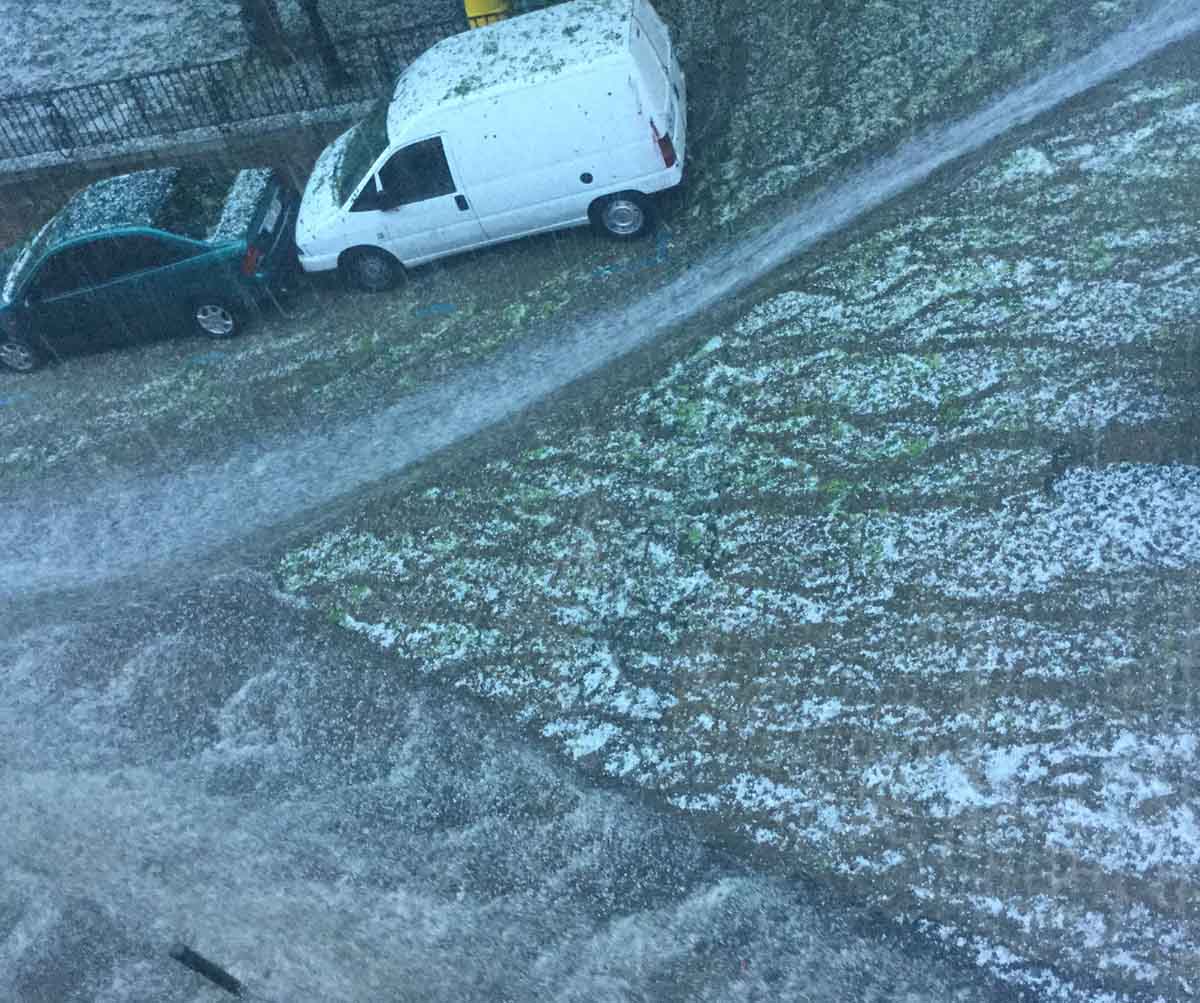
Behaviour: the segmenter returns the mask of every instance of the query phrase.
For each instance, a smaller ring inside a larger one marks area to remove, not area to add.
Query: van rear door
[[[684,103],[683,76],[674,53],[669,31],[665,24],[647,0],[636,0],[631,28],[631,49],[645,88],[654,140],[658,143],[665,167],[670,168],[683,158],[683,144],[686,107]]]

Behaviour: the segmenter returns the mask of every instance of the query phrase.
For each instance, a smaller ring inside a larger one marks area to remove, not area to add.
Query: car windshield
[[[339,164],[336,169],[336,186],[339,204],[344,204],[350,197],[365,173],[388,146],[387,127],[387,117],[390,101],[389,96],[379,100],[368,115],[350,132]]]
[[[169,194],[154,219],[154,225],[166,231],[197,239],[205,239],[219,221],[238,171],[233,168],[210,168],[206,166],[187,166],[179,170]]]
[[[50,219],[37,233],[5,252],[3,257],[4,267],[4,278],[3,285],[0,289],[0,301],[7,303],[12,301],[45,249],[49,245],[54,219]]]

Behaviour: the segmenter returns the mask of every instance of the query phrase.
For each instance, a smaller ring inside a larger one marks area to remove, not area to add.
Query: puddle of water
[[[659,232],[656,238],[654,251],[648,255],[626,262],[618,262],[599,266],[593,270],[593,277],[607,278],[613,275],[633,273],[664,264],[669,260],[669,234],[665,226]]]
[[[414,309],[414,316],[419,317],[426,317],[451,314],[457,311],[457,305],[450,303],[434,303],[423,306]]]

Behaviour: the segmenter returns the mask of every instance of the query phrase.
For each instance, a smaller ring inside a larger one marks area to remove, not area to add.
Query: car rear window
[[[154,221],[154,225],[163,230],[204,241],[220,221],[227,197],[238,173],[237,169],[185,166],[179,170],[171,191]]]

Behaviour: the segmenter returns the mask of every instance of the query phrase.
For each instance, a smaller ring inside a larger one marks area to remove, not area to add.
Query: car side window
[[[36,273],[29,288],[36,298],[48,299],[92,287],[127,276],[172,264],[192,256],[192,252],[186,246],[149,235],[119,235],[94,240],[57,251],[46,259]]]
[[[182,245],[149,235],[124,235],[108,238],[101,242],[106,260],[110,263],[107,271],[109,279],[116,278],[170,265],[192,256],[191,251]]]
[[[377,176],[381,191],[377,192],[372,182],[355,203],[354,210],[373,208],[391,208],[455,193],[455,188],[440,136],[408,145],[394,153],[380,169]]]
[[[351,212],[359,212],[377,210],[382,208],[382,198],[378,188],[377,176],[372,175],[364,188],[355,200],[351,207]]]
[[[67,294],[91,285],[93,281],[87,265],[83,246],[76,246],[57,251],[49,256],[38,268],[29,286],[30,294],[39,299],[48,299]]]

